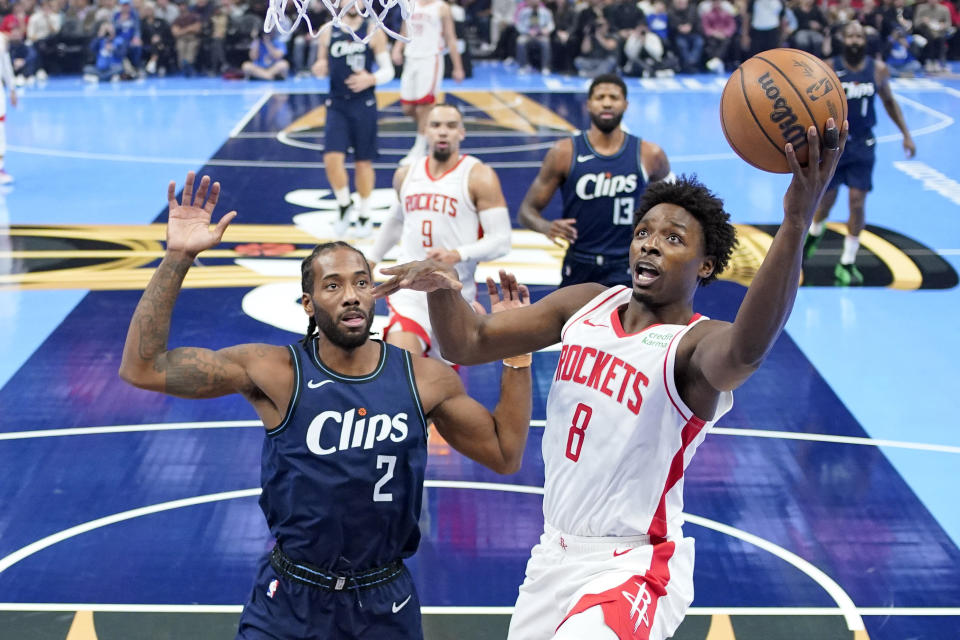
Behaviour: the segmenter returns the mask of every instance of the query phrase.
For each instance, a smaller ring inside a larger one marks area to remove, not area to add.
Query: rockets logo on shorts
[[[274,579],[269,583],[268,588],[266,594],[268,597],[272,599],[276,593],[279,584],[278,579]]]
[[[649,628],[650,625],[647,616],[647,611],[648,607],[652,601],[652,595],[648,592],[644,583],[638,582],[633,582],[639,589],[635,595],[627,591],[622,591],[621,594],[631,605],[629,612],[629,616],[632,621],[634,614],[638,614],[636,622],[634,626],[634,633],[636,633],[641,624]]]

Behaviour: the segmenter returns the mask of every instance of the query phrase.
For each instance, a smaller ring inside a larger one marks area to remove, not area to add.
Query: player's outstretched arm
[[[550,221],[542,217],[542,211],[546,208],[557,189],[566,178],[572,160],[573,148],[572,139],[563,139],[554,144],[547,154],[536,178],[528,190],[518,212],[519,222],[524,226],[545,235],[555,242],[559,239],[571,243],[576,240],[577,235],[575,219],[569,218]]]
[[[839,133],[832,118],[827,123],[828,130],[822,156],[816,127],[810,127],[807,133],[809,160],[807,167],[801,167],[791,144],[785,146],[786,157],[794,176],[783,198],[784,217],[767,254],[751,284],[733,324],[712,322],[699,332],[690,334],[700,336],[691,347],[688,378],[702,380],[716,391],[733,390],[741,384],[757,369],[768,354],[791,312],[799,285],[803,242],[817,206],[834,172],[846,141],[848,124],[844,123]]]
[[[176,185],[171,181],[168,187],[169,217],[167,228],[167,251],[140,299],[129,326],[119,373],[124,380],[138,387],[190,398],[213,397],[250,389],[253,385],[240,362],[249,355],[249,345],[231,348],[217,352],[205,349],[181,348],[168,351],[167,346],[172,310],[187,271],[199,253],[218,244],[237,212],[231,211],[223,216],[214,229],[210,230],[211,218],[220,194],[220,183],[210,184],[209,176],[203,176],[194,195],[195,174],[191,171],[187,176],[180,204],[175,199]]]
[[[434,261],[418,261],[381,270],[390,278],[374,289],[374,297],[385,297],[402,287],[427,292],[429,314],[443,356],[450,361],[466,365],[478,364],[532,352],[559,342],[564,323],[578,309],[606,288],[602,285],[594,283],[566,287],[552,293],[530,306],[508,310],[491,315],[478,315],[460,294],[462,286],[453,267]],[[508,280],[507,287],[517,288],[515,277],[501,271],[501,281]]]
[[[889,81],[890,75],[889,70],[883,62],[876,61],[875,82],[878,94],[887,113],[897,126],[903,137],[902,145],[907,158],[913,158],[916,153],[916,147],[899,105],[894,96]]]

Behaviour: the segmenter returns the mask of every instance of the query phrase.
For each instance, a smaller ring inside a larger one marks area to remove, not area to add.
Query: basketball
[[[784,149],[786,142],[792,143],[801,166],[806,166],[809,151],[805,133],[811,125],[817,126],[822,141],[828,118],[833,118],[839,129],[847,117],[847,106],[845,93],[837,76],[827,63],[808,53],[794,49],[780,48],[762,52],[745,61],[729,78],[722,93],[720,115],[723,132],[732,149],[748,163],[762,170],[775,173],[790,173]]]

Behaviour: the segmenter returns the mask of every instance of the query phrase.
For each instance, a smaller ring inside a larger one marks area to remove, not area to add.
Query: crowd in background
[[[826,58],[838,51],[840,27],[851,20],[860,20],[867,29],[869,53],[886,61],[895,75],[945,73],[947,60],[960,58],[959,0],[642,0],[457,0],[452,7],[468,75],[471,59],[490,58],[517,65],[521,74],[535,70],[591,76],[611,72],[647,77],[710,71],[723,74],[756,52],[780,46],[796,47]],[[116,80],[167,74],[264,77],[257,69],[275,69],[277,79],[290,74],[307,75],[316,57],[316,43],[303,20],[291,34],[262,32],[267,0],[0,0],[0,31],[6,37],[18,85],[45,81],[49,74],[83,73],[87,81]],[[331,16],[318,0],[308,13],[314,32]],[[386,22],[399,31],[400,14],[395,7]],[[296,15],[294,2],[288,2],[287,26]]]

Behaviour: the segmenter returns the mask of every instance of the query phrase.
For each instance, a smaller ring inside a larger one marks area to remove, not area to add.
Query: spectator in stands
[[[893,77],[911,77],[924,68],[918,59],[921,48],[917,43],[915,36],[907,33],[900,28],[891,33],[889,50],[885,61]]]
[[[551,9],[555,25],[552,42],[554,69],[562,73],[573,72],[572,60],[575,56],[569,51],[571,33],[574,28],[577,14],[573,2],[566,0],[554,0],[553,4],[548,1],[547,6]]]
[[[513,25],[517,9],[517,5],[516,0],[492,0],[492,14],[490,30],[490,41],[492,46],[505,55],[505,51],[500,42],[502,32]]]
[[[21,40],[26,33],[29,17],[26,11],[26,2],[20,1],[13,5],[11,13],[7,14],[0,22],[0,31],[9,34],[14,30],[12,29],[20,27]]]
[[[635,0],[611,0],[603,8],[603,14],[610,26],[611,31],[615,33],[621,41],[625,41],[640,24],[648,24],[649,18],[639,7]]]
[[[118,0],[118,8],[112,19],[117,37],[122,38],[125,54],[124,68],[127,75],[132,76],[137,75],[140,71],[143,48],[139,13],[132,8],[131,0]]]
[[[520,66],[521,73],[528,73],[531,69],[528,56],[528,48],[532,42],[537,44],[540,49],[540,56],[541,70],[543,74],[549,74],[551,69],[551,35],[555,27],[551,12],[542,4],[541,0],[526,0],[525,4],[518,11],[516,24],[518,33],[517,42],[517,62]]]
[[[573,62],[581,77],[591,77],[614,72],[617,68],[620,42],[615,34],[611,32],[606,18],[601,16],[596,18],[586,29],[581,45],[580,54]]]
[[[226,40],[229,27],[229,21],[228,6],[219,3],[215,8],[209,20],[210,24],[209,59],[210,72],[213,76],[224,72],[227,68],[226,49]]]
[[[946,71],[946,45],[948,33],[951,28],[951,18],[949,10],[937,0],[919,0],[914,7],[914,34],[923,36],[928,42],[921,52],[921,60],[927,73],[938,73]]]
[[[147,59],[145,70],[148,74],[164,76],[171,69],[176,68],[176,60],[174,38],[169,24],[163,19],[156,15],[156,6],[149,2],[144,5],[141,24],[141,33],[144,44],[144,52]]]
[[[124,40],[116,34],[112,22],[105,22],[100,25],[97,38],[92,42],[91,47],[95,55],[95,63],[84,67],[84,79],[90,82],[96,82],[103,80],[120,81],[123,70],[123,62],[125,55],[123,48]]]
[[[246,77],[267,80],[280,80],[285,79],[289,71],[289,63],[285,60],[286,50],[286,45],[279,36],[278,32],[275,30],[269,33],[263,33],[256,31],[251,34],[252,40],[249,52],[249,60],[243,63],[242,69]]]
[[[676,56],[665,47],[664,41],[645,24],[640,24],[631,33],[624,45],[624,52],[626,60],[624,71],[626,75],[647,77],[656,76],[673,76],[679,68],[679,62]]]
[[[786,5],[783,0],[748,0],[741,28],[741,48],[746,56],[751,56],[763,51],[779,47],[782,43],[785,24]]]
[[[687,0],[674,0],[673,5],[668,15],[669,33],[669,40],[679,59],[681,73],[694,73],[700,70],[704,46],[704,41],[700,27],[700,21],[696,7]]]
[[[185,6],[171,25],[171,29],[175,42],[179,68],[188,77],[193,75],[196,71],[195,66],[201,42],[201,34],[203,27],[203,18],[190,7]]]
[[[156,0],[155,9],[155,16],[165,21],[168,25],[172,25],[179,16],[180,12],[180,8],[170,0]]]
[[[706,63],[707,68],[715,73],[724,73],[727,64],[731,62],[730,57],[730,47],[737,30],[737,10],[728,0],[703,0],[698,9],[701,22],[701,28],[705,38],[705,55],[708,59]]]
[[[669,15],[664,0],[654,0],[649,5],[649,11],[645,11],[646,19],[646,26],[649,31],[655,34],[663,41],[669,41]],[[636,28],[637,24],[631,28]]]
[[[818,56],[822,54],[824,41],[827,30],[827,19],[821,9],[811,0],[800,0],[792,9],[796,22],[796,29],[791,35],[789,41],[790,46]]]

